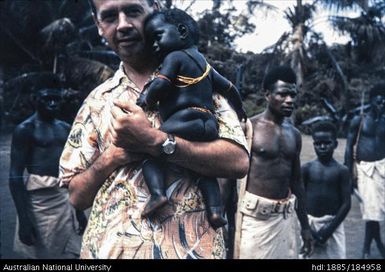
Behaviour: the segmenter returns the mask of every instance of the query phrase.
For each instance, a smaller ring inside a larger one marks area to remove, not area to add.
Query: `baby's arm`
[[[247,117],[245,112],[243,108],[241,96],[240,96],[239,92],[232,82],[227,79],[220,74],[214,69],[213,70],[213,83],[214,91],[219,93],[225,97],[229,102],[232,107],[233,107],[237,114],[239,119],[242,121],[246,121]]]
[[[136,103],[143,108],[144,107],[152,108],[162,99],[175,87],[173,83],[180,68],[180,61],[177,57],[176,52],[172,52],[166,56],[161,66],[159,73],[155,79],[146,87],[141,96]]]

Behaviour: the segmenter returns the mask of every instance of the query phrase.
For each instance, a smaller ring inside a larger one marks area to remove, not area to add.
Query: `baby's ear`
[[[181,36],[182,41],[183,40],[187,38],[189,34],[188,29],[186,26],[187,25],[182,24],[178,24],[178,30]]]

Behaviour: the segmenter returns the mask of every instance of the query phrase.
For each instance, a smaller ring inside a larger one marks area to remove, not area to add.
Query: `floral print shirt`
[[[159,209],[155,215],[150,218],[141,218],[141,213],[149,196],[149,192],[143,178],[141,167],[141,163],[135,163],[116,169],[100,188],[94,200],[86,230],[82,241],[81,258],[104,259],[179,259],[224,258],[225,251],[222,231],[213,229],[208,222],[201,193],[198,188],[196,180],[190,171],[176,167],[176,173],[167,190],[168,204]],[[60,182],[63,187],[68,186],[74,176],[86,170],[110,144],[108,129],[110,121],[112,101],[117,98],[136,101],[140,92],[139,88],[125,75],[122,64],[114,76],[98,87],[87,97],[77,115],[60,160]],[[232,141],[247,149],[246,141],[239,122],[235,113],[224,98],[214,93],[215,114],[219,124],[219,136]],[[160,127],[160,119],[158,113],[150,112],[146,114],[154,127]]]

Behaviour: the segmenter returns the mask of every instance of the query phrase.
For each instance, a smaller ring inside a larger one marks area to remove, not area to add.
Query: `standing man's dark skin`
[[[308,255],[312,254],[313,246],[312,236],[310,230],[306,213],[303,185],[300,178],[300,154],[302,142],[300,133],[292,124],[289,119],[294,109],[296,97],[298,93],[295,82],[295,76],[290,68],[285,67],[281,67],[276,69],[277,76],[268,84],[264,85],[266,96],[267,106],[264,112],[250,119],[253,126],[253,136],[251,152],[251,159],[250,168],[246,191],[255,195],[273,200],[278,200],[287,198],[291,191],[297,197],[298,205],[296,212],[302,228],[301,235],[305,243],[301,251]],[[288,73],[294,76],[289,80],[285,78]]]
[[[59,120],[55,117],[58,110],[62,99],[60,90],[52,89],[39,90],[35,96],[36,112],[30,117],[17,126],[13,134],[11,150],[11,160],[9,184],[12,196],[14,200],[20,224],[19,233],[20,241],[27,245],[32,245],[36,242],[37,236],[37,231],[34,227],[33,221],[35,220],[32,214],[28,212],[30,204],[29,196],[24,183],[24,170],[27,170],[29,174],[35,174],[41,176],[46,176],[57,177],[60,156],[69,133],[70,128],[69,124]],[[83,212],[78,212],[77,216],[80,224],[81,232],[83,232],[87,221]]]
[[[320,218],[326,215],[336,216],[331,221],[327,223],[317,231],[312,230],[315,239],[317,244],[324,244],[333,234],[337,228],[346,217],[351,205],[350,194],[351,185],[349,172],[347,168],[336,161],[333,157],[334,150],[338,144],[336,137],[336,130],[333,124],[329,122],[317,124],[313,130],[313,142],[315,151],[317,155],[317,159],[309,162],[301,167],[302,177],[306,192],[306,205],[308,214],[314,217]]]
[[[356,150],[356,162],[374,162],[383,160],[385,156],[385,84],[377,84],[371,89],[369,94],[370,100],[370,111],[366,114],[354,117],[351,122],[347,137],[346,151],[345,154],[345,163],[351,172],[353,171],[354,157],[353,159],[354,150]],[[366,224],[365,237],[363,251],[363,258],[367,258],[370,253],[370,246],[373,238],[376,242],[379,250],[383,258],[385,258],[385,249],[384,245],[381,241],[379,221],[367,220]],[[357,181],[353,180],[353,186],[357,188]],[[357,140],[359,136],[357,145],[354,146]],[[384,212],[385,207],[382,207]]]

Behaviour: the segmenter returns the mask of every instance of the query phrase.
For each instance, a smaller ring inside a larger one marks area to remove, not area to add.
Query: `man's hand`
[[[31,222],[21,222],[20,220],[19,229],[19,237],[20,241],[26,245],[30,246],[35,244],[37,241],[37,232],[35,228]]]
[[[86,216],[84,212],[79,210],[76,210],[76,218],[78,222],[79,225],[77,231],[76,231],[78,235],[83,235],[84,232],[87,225],[87,221],[88,221]]]
[[[115,100],[111,111],[112,115],[110,130],[113,144],[126,150],[131,152],[146,153],[155,156],[159,155],[160,151],[159,145],[166,140],[167,135],[159,130],[152,127],[143,110],[137,105],[129,101],[121,102],[123,101]]]
[[[312,235],[315,243],[315,245],[321,245],[325,243],[326,241],[322,234],[321,235],[321,231],[315,232],[317,231],[311,230]]]
[[[301,253],[304,257],[308,257],[312,255],[314,250],[314,241],[312,235],[312,233],[310,229],[306,229],[301,231],[301,236],[303,241],[303,245],[300,251],[300,255]]]
[[[140,153],[129,152],[124,149],[120,147],[118,147],[113,144],[112,144],[108,147],[108,151],[110,155],[114,160],[118,166],[126,165],[132,163],[144,160],[146,154]]]

